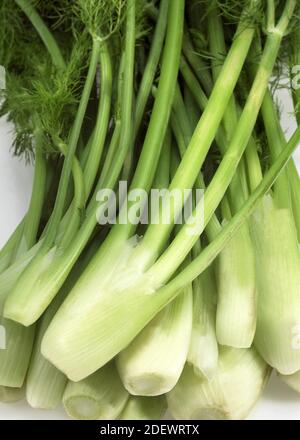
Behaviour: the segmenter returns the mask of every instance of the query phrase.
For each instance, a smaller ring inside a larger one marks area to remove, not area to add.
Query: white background
[[[32,169],[16,158],[12,158],[10,149],[12,141],[12,128],[2,119],[0,122],[0,249],[9,236],[13,231],[26,211],[28,205],[31,187],[32,177]],[[273,374],[271,379],[266,388],[262,397],[254,409],[251,414],[251,419],[266,419],[270,420],[279,419],[296,419],[300,420],[300,395],[290,389]],[[66,417],[62,409],[50,412],[30,409],[25,401],[20,403],[5,405],[0,403],[0,420],[13,419],[65,419]],[[292,107],[287,92],[283,91],[280,96],[283,106],[283,125],[285,129],[287,137],[290,137],[295,128],[295,122],[292,113]],[[300,170],[300,148],[294,157]]]

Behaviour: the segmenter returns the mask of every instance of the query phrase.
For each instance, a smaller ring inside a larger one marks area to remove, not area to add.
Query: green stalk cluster
[[[52,409],[62,404],[70,418],[90,420],[150,420],[163,418],[168,408],[175,419],[245,419],[263,391],[273,367],[287,384],[299,391],[300,238],[300,178],[291,156],[300,142],[300,128],[286,141],[269,84],[281,59],[282,47],[289,52],[284,62],[293,63],[300,59],[297,0],[278,2],[274,0],[216,1],[160,0],[154,3],[141,0],[58,0],[48,3],[30,0],[13,0],[0,6],[0,63],[6,68],[7,88],[0,95],[0,116],[5,116],[15,127],[14,151],[34,163],[33,189],[27,213],[0,252],[0,396],[0,402],[14,402],[24,397],[33,408]],[[293,96],[297,115],[300,96],[295,89]],[[159,194],[157,207],[153,203],[154,194]],[[121,183],[130,191],[123,195]]]

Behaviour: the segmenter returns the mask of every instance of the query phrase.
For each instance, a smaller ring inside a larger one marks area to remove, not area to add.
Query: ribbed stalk
[[[253,217],[252,224],[253,235],[255,242],[257,265],[258,313],[257,327],[255,338],[255,345],[263,358],[282,374],[292,374],[300,369],[300,351],[298,345],[300,302],[299,294],[300,276],[300,256],[296,231],[292,214],[289,209],[278,209],[270,196],[265,198],[262,204]]]
[[[179,297],[156,316],[127,348],[120,353],[117,362],[119,372],[125,387],[131,395],[150,396],[156,396],[169,392],[176,384],[182,372],[187,356],[190,341],[192,326],[192,290],[190,285],[183,291]]]
[[[218,300],[216,322],[216,330],[218,342],[223,345],[227,345],[237,348],[247,348],[251,346],[253,341],[256,325],[256,306],[257,300],[255,265],[255,254],[249,232],[248,224],[242,226],[220,254],[218,261]]]
[[[159,396],[157,397],[130,397],[126,405],[124,410],[121,414],[119,420],[160,420],[164,415],[167,409],[167,404],[165,396]]]
[[[58,308],[61,303],[61,298],[59,295],[49,307],[42,318],[39,324],[34,344],[34,348],[30,362],[30,366],[28,371],[26,383],[26,399],[30,406],[34,408],[45,409],[55,409],[61,402],[62,398],[67,382],[67,377],[46,360],[41,354],[41,342],[44,334]]]
[[[178,380],[185,364],[191,335],[192,323],[192,290],[190,284],[182,294],[155,317],[126,349],[122,351],[117,359],[117,366],[124,385],[130,394],[144,396],[157,396],[165,393],[174,387]],[[173,152],[170,164],[170,145],[167,144],[163,149],[154,183],[155,189],[165,189],[169,184],[171,167],[171,174],[178,164]],[[168,136],[168,143],[170,142],[170,136]]]
[[[45,196],[46,184],[46,177],[47,165],[44,151],[43,153],[42,133],[36,133],[35,140],[36,140],[35,157],[35,170],[33,184],[33,189],[27,215],[25,219],[23,234],[26,248],[22,250],[22,242],[20,252],[22,253],[27,251],[36,241],[40,224]]]
[[[0,386],[13,387],[19,388],[23,386],[29,363],[33,344],[35,330],[33,326],[25,328],[19,324],[3,318],[0,318],[0,326],[5,329],[5,334],[6,348],[0,350]]]
[[[35,151],[35,161],[33,185],[30,202],[27,214],[23,221],[23,234],[19,243],[14,250],[11,257],[13,262],[20,256],[27,252],[36,242],[41,219],[45,196],[47,171],[47,164],[44,151],[43,153],[43,133],[38,130],[35,134],[35,140],[36,144]]]
[[[89,146],[89,154],[84,169],[84,178],[86,195],[86,199],[88,199],[95,182],[101,160],[107,134],[110,118],[112,95],[112,79],[113,75],[111,58],[108,43],[103,41],[100,46],[99,56],[100,82],[100,90],[99,103],[93,136],[91,143]]]
[[[300,178],[293,159],[291,159],[286,169],[281,174],[274,185],[274,196],[278,207],[291,209],[293,212],[298,235],[298,242],[300,235]],[[265,96],[262,108],[262,112],[271,155],[272,163],[286,145],[286,141],[271,94],[268,91]]]
[[[81,220],[83,209],[84,209],[87,196],[86,194],[85,181],[82,169],[78,160],[75,156],[73,162],[72,169],[72,173],[74,185],[73,198],[72,202],[68,210],[62,220],[60,224],[58,232],[55,241],[55,245],[59,245],[60,248],[63,248],[69,245],[73,238],[75,232],[79,227]],[[32,295],[33,289],[36,283],[36,279],[31,275],[31,281],[33,286],[30,286],[29,290]],[[66,145],[60,145],[62,151],[66,152]],[[33,272],[36,272],[37,277],[41,274],[33,267]],[[65,226],[68,225],[68,228]]]
[[[55,239],[56,235],[63,213],[65,201],[67,195],[68,185],[71,173],[75,154],[82,126],[91,92],[93,85],[99,60],[99,56],[101,48],[101,44],[99,40],[94,40],[92,50],[89,67],[75,119],[74,123],[72,127],[68,144],[67,153],[65,158],[61,175],[57,192],[57,195],[53,211],[49,222],[46,231],[42,248],[39,257],[44,257],[47,252],[51,247]]]
[[[209,268],[193,281],[193,324],[191,340],[187,361],[193,366],[195,373],[209,379],[213,377],[217,369],[218,361],[218,347],[216,335],[216,305],[217,297],[216,286],[214,278],[213,269]]]
[[[211,55],[213,58],[212,65],[212,69],[214,81],[216,81],[222,70],[220,59],[225,58],[227,51],[221,15],[217,6],[217,2],[213,0],[211,5],[209,6],[208,19],[208,26],[209,46]],[[222,155],[224,155],[229,144],[234,135],[238,122],[238,115],[236,103],[234,94],[232,95],[224,115],[223,123],[225,136],[221,134],[218,144]],[[231,209],[234,213],[238,210],[245,200],[245,195],[241,180],[241,169],[239,165],[236,175],[233,178],[229,186]]]
[[[300,177],[293,159],[291,159],[288,164],[288,175],[290,186],[292,206],[292,211],[293,211],[296,228],[297,229],[298,241],[300,244]]]
[[[184,420],[213,420],[220,419],[237,420],[246,418],[260,396],[270,373],[270,369],[254,349],[238,349],[221,347],[217,373],[210,381],[196,375],[191,367],[186,366],[180,380],[174,390],[169,393],[167,397],[169,409],[175,419]]]
[[[113,363],[109,363],[100,370],[87,378],[79,382],[69,382],[63,396],[63,404],[66,411],[71,418],[82,420],[115,420],[120,414],[125,406],[129,396],[124,388]]]
[[[248,225],[246,223],[220,255],[218,269],[218,301],[216,322],[217,336],[219,343],[237,348],[246,348],[251,346],[254,335],[256,323],[256,311],[255,258]],[[215,1],[210,8],[208,16],[208,31],[211,53],[215,60],[212,64],[213,75],[216,81],[221,70],[219,58],[225,56],[227,51],[222,20]],[[226,153],[227,147],[224,143],[224,137],[229,145],[234,136],[238,121],[238,113],[234,94],[232,96],[223,119],[225,136],[221,135],[218,143],[222,154]],[[234,176],[229,186],[229,192],[230,208],[232,213],[237,212],[247,197],[242,183],[243,175],[240,163]]]
[[[4,302],[10,290],[15,283],[17,278],[21,272],[23,267],[27,265],[27,260],[21,257],[17,262],[16,268],[12,266],[2,274],[1,292],[0,299],[0,326],[4,329],[5,345],[5,349],[0,350],[0,386],[21,388],[23,386],[29,363],[32,349],[35,330],[33,326],[26,328],[19,324],[3,317],[3,308]],[[19,261],[21,258],[21,264]]]
[[[92,243],[78,261],[58,295],[47,309],[39,322],[32,355],[26,381],[26,398],[31,407],[42,409],[54,409],[60,404],[67,384],[67,380],[66,376],[43,357],[41,351],[41,344],[44,334],[58,309],[65,299],[71,289],[88,264],[100,244],[100,239],[95,237]]]
[[[283,143],[285,143],[284,135],[278,119],[278,117],[270,92],[267,92],[264,98],[262,106],[262,114],[271,155],[272,163],[274,161],[282,149]],[[277,179],[274,185],[274,197],[278,207],[291,209],[291,196],[288,175],[288,169],[285,169]]]
[[[32,259],[37,253],[41,246],[41,242],[35,245],[29,250],[25,253],[17,258],[16,261],[12,262],[10,266],[4,271],[0,275],[0,296],[1,304],[5,301],[7,296],[13,288],[16,282],[23,271],[27,267],[29,263]],[[2,308],[1,311],[2,314]]]
[[[180,69],[186,85],[190,91],[199,110],[203,111],[207,104],[208,100],[196,78],[188,64],[182,56]],[[246,151],[246,156],[249,163],[248,168],[250,184],[253,184],[254,188],[258,185],[262,177],[259,159],[256,149],[256,144],[253,136],[251,136]],[[227,148],[226,132],[220,127],[218,132],[216,135],[216,140],[221,153],[224,154]],[[231,101],[228,123],[232,129],[236,126],[236,117],[235,112],[242,113],[238,106],[235,108]],[[242,203],[243,198],[238,194],[237,198],[234,196],[234,192],[238,187],[238,193],[240,190],[237,180],[230,183],[232,187],[231,193],[233,194],[233,201],[235,202],[236,208]],[[248,189],[244,182],[247,174],[243,172],[243,169],[240,169],[240,176],[242,187],[246,195],[248,193]],[[235,133],[233,129],[231,133]],[[224,116],[226,115],[227,111]]]

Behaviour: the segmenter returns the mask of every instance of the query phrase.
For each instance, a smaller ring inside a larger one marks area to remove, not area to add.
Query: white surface
[[[1,203],[0,208],[0,248],[5,243],[7,239],[14,230],[26,211],[29,201],[32,178],[32,170],[30,166],[24,166],[24,162],[17,158],[12,158],[11,150],[12,140],[12,131],[13,127],[7,124],[3,118],[0,121],[0,199]]]
[[[5,242],[24,214],[28,205],[32,179],[32,171],[31,167],[25,167],[23,163],[19,160],[11,157],[10,147],[12,140],[11,132],[12,128],[2,119],[0,122],[0,139],[1,143],[0,152],[0,198],[1,202],[0,215],[0,248]],[[275,420],[279,419],[288,420],[300,420],[300,395],[290,389],[273,374],[273,375],[264,392],[262,397],[252,412],[250,419],[265,420]],[[5,420],[10,419],[17,420],[32,419],[30,420],[47,419],[57,420],[67,418],[62,409],[54,411],[47,411],[35,410],[31,408],[24,401],[19,403],[5,405],[0,403],[0,420]],[[292,109],[290,101],[286,91],[282,91],[281,98],[283,98],[284,110],[283,125],[285,128],[288,139],[295,129],[295,122],[292,113]],[[295,155],[299,170],[300,168],[300,148]]]

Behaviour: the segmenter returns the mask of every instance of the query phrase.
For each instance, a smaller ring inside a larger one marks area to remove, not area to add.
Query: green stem
[[[30,367],[27,374],[26,387],[26,398],[28,403],[34,408],[47,409],[53,409],[58,406],[61,402],[64,391],[67,384],[67,379],[63,373],[58,370],[43,357],[41,353],[41,342],[45,332],[59,308],[65,299],[81,273],[83,272],[95,251],[99,245],[99,239],[96,237],[81,258],[77,262],[74,268],[64,284],[58,295],[46,310],[39,323],[35,340],[34,347],[30,362]]]
[[[98,187],[99,188],[103,187],[104,183],[104,182],[108,181],[110,173],[111,168],[114,166],[114,162],[115,158],[117,155],[118,148],[120,143],[121,127],[121,123],[120,119],[115,121],[115,126],[110,144],[108,150],[104,164],[101,173],[99,180]]]
[[[135,37],[136,19],[135,0],[129,0],[127,7],[126,32],[125,45],[125,50],[123,56],[123,60],[120,67],[119,88],[119,96],[118,101],[120,104],[120,131],[123,135],[118,139],[120,140],[118,154],[111,169],[110,170],[108,180],[106,183],[106,188],[113,188],[120,174],[128,152],[131,147],[133,140],[133,121],[132,117],[133,111],[133,94],[134,72],[135,44]],[[116,142],[118,130],[116,126],[115,131],[115,135],[112,143]],[[92,203],[93,208],[96,203]]]
[[[247,167],[247,174],[250,188],[250,192],[254,191],[261,181],[263,177],[261,166],[259,158],[257,151],[257,147],[256,142],[253,136],[251,136],[247,147],[245,151],[245,159]]]
[[[186,58],[191,66],[200,83],[201,83],[207,95],[209,96],[213,88],[213,83],[209,68],[209,67],[196,52],[192,42],[190,39],[189,34],[185,31],[183,42],[183,53]]]
[[[297,0],[286,0],[283,12],[276,27],[277,32],[281,35],[285,35],[286,32],[288,28],[290,21],[292,18],[297,4]],[[271,29],[271,34],[274,30],[275,29]]]
[[[267,91],[262,106],[262,114],[271,155],[272,163],[282,150],[282,146],[285,142],[284,136],[278,118],[277,112],[274,105],[273,100],[269,91]],[[291,209],[291,196],[288,177],[287,170],[284,170],[277,180],[274,186],[274,192],[276,201],[278,207]]]
[[[201,113],[196,102],[192,93],[186,84],[184,84],[184,101],[187,113],[188,113],[191,124],[193,130],[195,129],[200,118]]]
[[[292,208],[294,216],[294,218],[297,230],[298,240],[300,244],[300,178],[294,162],[292,158],[288,164],[289,181],[290,183],[292,203]]]
[[[189,120],[183,99],[181,95],[180,89],[178,85],[176,92],[174,102],[174,113],[171,119],[172,128],[179,150],[181,158],[183,158],[185,153],[193,134],[193,131],[191,126]],[[218,233],[220,232],[221,226],[215,214],[212,218],[206,228],[206,232],[210,240],[213,240]],[[203,177],[201,173],[200,173],[196,180],[196,187],[199,189],[205,189],[205,185]]]
[[[275,5],[274,0],[267,0],[267,28],[269,29],[273,29],[275,25]]]
[[[106,139],[110,116],[112,93],[112,68],[110,55],[108,45],[105,41],[101,43],[99,60],[101,73],[99,105],[95,128],[91,144],[89,147],[89,154],[84,169],[84,178],[86,193],[86,198],[88,198],[94,184],[98,171]]]
[[[97,192],[103,188],[113,189],[120,174],[125,161],[127,152],[123,148],[124,144],[121,142],[122,118],[121,110],[123,101],[124,83],[124,71],[125,67],[126,51],[124,50],[121,55],[121,59],[119,63],[118,79],[117,84],[117,98],[116,107],[115,124],[105,160],[94,194],[89,205],[86,213],[87,217],[91,214],[95,217],[96,213],[96,200]],[[118,150],[118,154],[114,153]]]
[[[84,176],[78,159],[74,156],[72,168],[72,173],[74,184],[74,190],[73,199],[69,209],[60,224],[60,229],[55,242],[59,244],[62,248],[67,247],[70,243],[74,235],[78,229],[80,224],[82,212],[85,206],[86,198],[86,194]],[[67,151],[67,147],[62,141],[58,141],[57,145],[61,152],[65,155]]]
[[[59,47],[55,39],[44,22],[41,18],[32,4],[30,0],[14,0],[17,4],[22,10],[26,15],[40,36],[46,47],[48,51],[51,56],[53,62],[58,68],[65,69],[66,65],[63,57]]]
[[[101,43],[99,59],[101,70],[101,90],[99,100],[99,106],[95,128],[86,147],[88,154],[84,160],[83,175],[81,169],[80,164],[74,163],[72,169],[73,177],[75,181],[75,195],[69,211],[67,214],[68,219],[71,215],[71,222],[75,221],[71,228],[68,220],[68,229],[61,246],[66,246],[72,238],[77,230],[79,225],[78,219],[80,216],[80,212],[84,207],[85,203],[88,199],[94,183],[99,167],[105,143],[110,116],[112,89],[112,68],[110,55],[107,43],[103,41]],[[65,155],[67,150],[63,145]],[[99,45],[96,41],[94,44]]]
[[[167,130],[175,90],[175,86],[178,73],[183,27],[184,0],[179,0],[170,4],[169,9],[168,25],[166,41],[163,56],[160,79],[151,117],[140,158],[131,184],[131,188],[142,188],[148,191],[154,178],[160,154]],[[131,225],[126,225],[124,229],[126,230],[126,236],[130,235],[133,229]]]
[[[157,189],[163,189],[168,187],[170,180],[170,172],[171,150],[171,133],[168,132],[166,138],[166,142],[164,147],[162,150],[154,181],[154,188]]]
[[[135,137],[137,136],[148,99],[151,92],[151,88],[154,80],[162,50],[166,31],[168,14],[169,2],[168,0],[162,0],[155,30],[153,37],[150,51],[147,62],[140,85],[138,94],[137,96],[135,114],[134,129]]]
[[[199,80],[202,84],[207,94],[211,94],[210,93],[213,87],[212,79],[211,78],[208,65],[198,56],[191,40],[189,34],[187,30],[185,30],[183,36],[182,44],[183,56],[182,58],[186,57],[189,62],[194,70]],[[158,12],[154,5],[150,4],[152,5],[148,7],[146,11],[150,17],[153,21],[157,21],[158,17]]]
[[[67,383],[67,379],[62,372],[58,370],[43,357],[40,352],[41,341],[45,332],[57,310],[61,304],[65,291],[62,295],[58,296],[50,305],[40,322],[36,333],[33,350],[27,375],[26,384],[26,399],[29,405],[34,408],[45,409],[54,409],[61,403],[62,397]]]
[[[82,94],[79,106],[77,112],[74,124],[72,128],[70,138],[61,176],[57,193],[57,197],[51,218],[49,222],[43,246],[46,249],[52,245],[56,235],[63,212],[68,188],[68,184],[73,164],[73,160],[78,142],[91,91],[93,86],[94,80],[99,59],[101,44],[98,40],[94,42],[90,62],[89,69]]]
[[[185,58],[182,55],[180,67],[180,71],[182,75],[184,80],[201,110],[204,111],[205,108],[208,102],[208,99],[206,95],[202,89],[195,75],[188,64]]]
[[[220,74],[222,69],[222,62],[219,62],[226,56],[227,50],[226,46],[222,19],[215,0],[213,1],[209,8],[208,19],[208,31],[210,52],[211,52],[213,58],[212,63],[212,70],[214,81],[216,81]],[[233,94],[224,113],[223,126],[224,124],[226,144],[229,144],[233,136],[238,123],[238,116],[235,98]],[[243,190],[241,171],[240,165],[237,173],[233,178],[229,187],[231,205],[234,212],[236,213],[245,200],[245,194]],[[219,137],[223,142],[218,142],[222,154],[226,153],[227,145],[224,145],[223,136]]]
[[[47,165],[44,153],[42,149],[42,140],[43,136],[42,133],[37,133],[35,139],[36,139],[35,162],[35,168],[32,193],[29,208],[25,220],[23,234],[25,241],[26,250],[31,248],[35,244],[40,223],[45,194],[46,184],[46,177]]]
[[[182,57],[181,64],[181,72],[187,85],[192,93],[198,105],[200,110],[204,111],[207,105],[208,100],[203,91],[195,76],[184,59]],[[234,132],[233,128],[238,124],[235,121],[238,115],[233,114],[235,110],[235,105],[234,98],[231,97],[229,105],[225,113],[227,129],[231,123],[231,128],[224,131],[222,126],[220,127],[216,136],[216,141],[221,154],[224,155],[227,148],[227,141],[230,142],[230,133],[232,136]],[[242,191],[241,176],[235,176],[230,186],[230,195],[235,208],[237,210],[243,202],[245,198]]]

